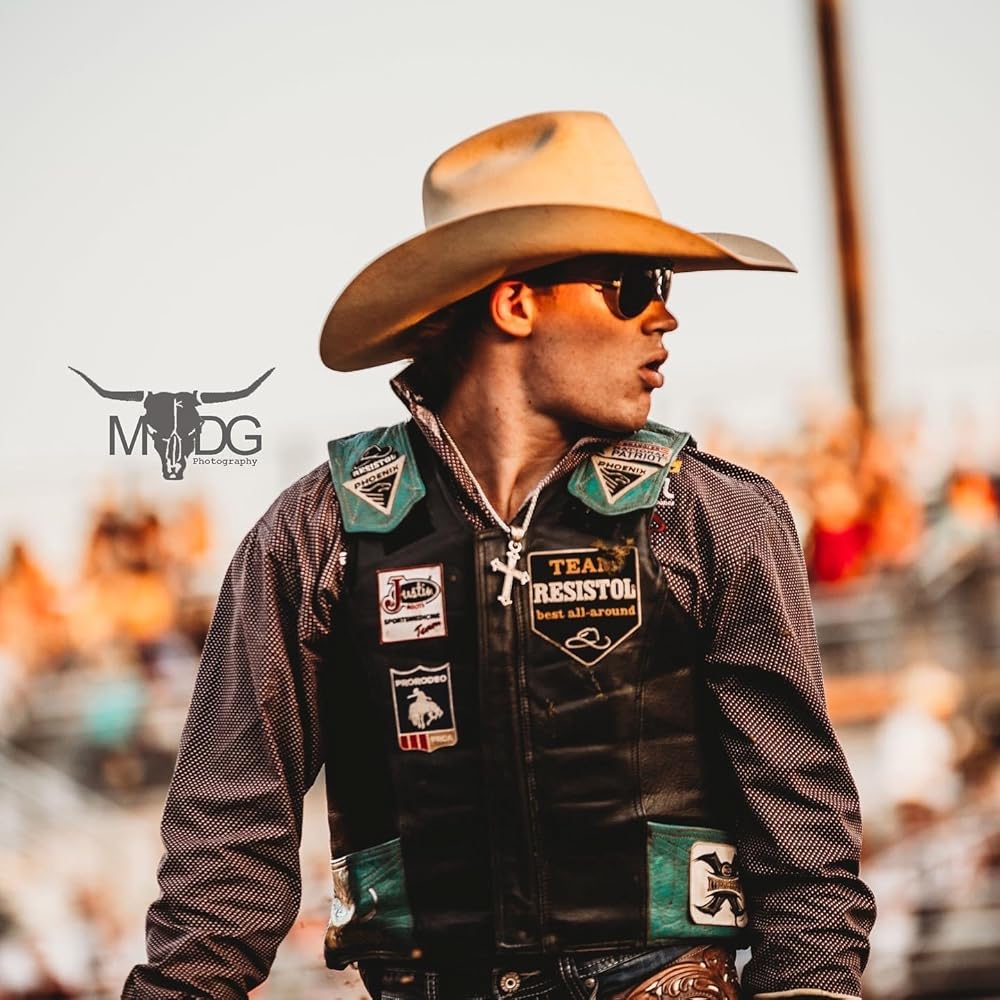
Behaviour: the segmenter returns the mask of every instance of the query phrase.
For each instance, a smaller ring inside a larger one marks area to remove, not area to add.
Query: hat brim
[[[651,216],[602,207],[569,205],[539,205],[511,207],[467,217],[432,228],[394,247],[365,267],[348,285],[333,304],[321,334],[320,354],[324,364],[337,371],[355,371],[411,357],[411,328],[441,308],[513,274],[573,256],[601,253],[646,256],[671,260],[675,271],[743,269],[747,270],[796,271],[795,267],[777,248],[749,237],[720,233],[698,234]]]

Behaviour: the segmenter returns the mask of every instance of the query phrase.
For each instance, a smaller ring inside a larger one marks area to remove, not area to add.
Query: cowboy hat
[[[794,265],[774,247],[749,237],[716,233],[696,233],[665,222],[631,154],[611,120],[596,112],[547,112],[505,122],[466,139],[437,157],[425,174],[423,188],[425,231],[389,250],[364,268],[335,300],[321,335],[320,352],[323,363],[334,370],[353,371],[412,356],[413,328],[436,311],[503,278],[569,257],[592,254],[626,254],[670,260],[675,271],[730,269],[795,271]]]

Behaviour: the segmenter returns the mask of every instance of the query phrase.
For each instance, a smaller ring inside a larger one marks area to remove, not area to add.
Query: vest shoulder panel
[[[690,438],[689,434],[650,422],[629,437],[613,442],[580,464],[571,478],[568,487],[570,493],[594,511],[609,516],[616,516],[654,507],[660,497],[664,482],[679,454]]]
[[[348,533],[369,532],[384,534],[396,529],[416,503],[423,498],[426,492],[404,423],[362,432],[328,442],[329,462],[333,485],[340,503],[344,530]]]

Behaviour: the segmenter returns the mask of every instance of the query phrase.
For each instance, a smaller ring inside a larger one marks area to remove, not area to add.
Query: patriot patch
[[[456,745],[458,741],[453,702],[450,662],[436,666],[419,666],[406,671],[390,668],[390,683],[392,688],[398,743],[401,750],[432,752],[439,749]]]
[[[642,463],[659,467],[667,465],[671,458],[672,449],[650,441],[639,440],[634,438],[618,442],[604,449],[601,454],[606,457],[616,460]]]
[[[735,846],[724,843],[697,841],[690,848],[690,859],[689,912],[692,920],[695,924],[746,927],[748,922],[745,896],[740,879],[740,872]]]
[[[373,445],[364,451],[351,470],[350,478],[343,482],[343,486],[382,514],[388,514],[392,509],[401,479],[401,474],[406,457],[387,445]]]
[[[381,640],[382,644],[447,636],[442,563],[420,566],[391,569],[377,572],[377,583]]]
[[[638,556],[634,545],[617,554],[595,548],[533,552],[528,555],[531,626],[533,631],[561,649],[578,662],[591,667],[634,632],[641,625],[641,603]]]

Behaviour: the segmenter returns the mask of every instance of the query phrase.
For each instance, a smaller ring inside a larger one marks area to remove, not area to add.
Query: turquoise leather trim
[[[670,466],[690,438],[689,434],[650,422],[629,437],[611,445],[587,459],[578,466],[568,484],[569,492],[598,513],[613,516],[653,507],[660,497],[664,480],[669,473]],[[641,471],[643,475],[636,478],[635,485],[621,487],[610,496],[599,467],[603,463],[618,461]],[[643,445],[652,445],[651,454],[656,456],[652,462],[643,461]]]
[[[399,838],[333,860],[334,901],[327,933],[327,947],[334,951],[361,952],[406,950],[413,947],[413,917],[407,893]]]
[[[392,426],[378,428],[328,442],[329,463],[333,485],[339,499],[344,530],[349,533],[362,532],[387,533],[395,529],[426,492],[418,470],[404,422]],[[366,464],[372,471],[365,471]]]
[[[733,838],[723,831],[711,828],[663,824],[649,821],[647,825],[647,854],[648,900],[647,929],[649,943],[681,938],[732,938],[742,934],[744,929],[733,924],[725,925],[695,922],[690,912],[691,846],[697,842],[732,844]]]

